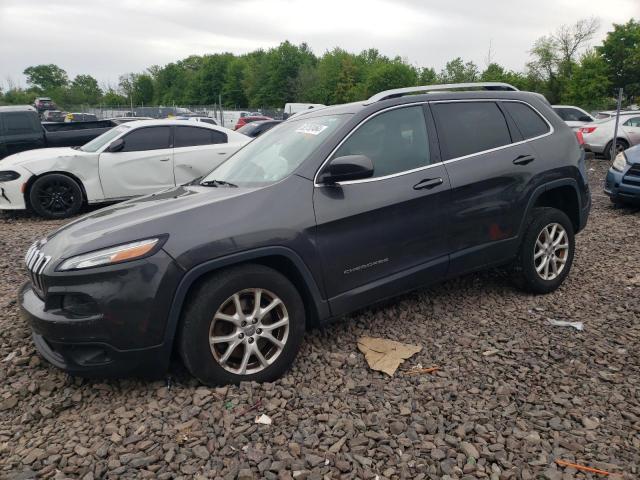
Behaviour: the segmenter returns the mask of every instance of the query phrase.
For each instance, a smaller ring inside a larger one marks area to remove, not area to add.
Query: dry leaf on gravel
[[[272,421],[272,419],[268,416],[266,414],[262,414],[262,415],[256,417],[255,419],[255,423],[260,424],[267,425],[271,425]]]
[[[362,337],[357,342],[358,348],[364,355],[370,367],[374,370],[381,371],[392,377],[400,364],[405,360],[422,350],[421,346],[410,345],[386,339],[370,337]]]

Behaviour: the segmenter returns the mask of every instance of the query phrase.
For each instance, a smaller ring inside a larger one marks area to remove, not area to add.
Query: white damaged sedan
[[[119,201],[136,196],[152,193],[170,187],[186,183],[211,171],[252,139],[225,128],[208,124],[177,120],[147,120],[130,122],[113,128],[81,147],[48,148],[25,151],[0,160],[0,210],[22,210],[30,208],[39,215],[48,218],[65,218],[78,212],[83,205]]]

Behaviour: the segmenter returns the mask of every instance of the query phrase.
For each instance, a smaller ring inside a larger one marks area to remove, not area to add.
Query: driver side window
[[[122,152],[146,151],[151,150],[166,149],[170,148],[171,138],[171,127],[167,126],[159,126],[157,127],[144,127],[133,131],[123,137],[124,145]]]
[[[372,160],[374,167],[374,173],[373,178],[380,177],[415,169],[429,165],[430,161],[430,153],[425,119],[422,106],[412,106],[387,111],[377,115],[364,123],[338,148],[333,157],[337,157],[349,155],[365,155]]]

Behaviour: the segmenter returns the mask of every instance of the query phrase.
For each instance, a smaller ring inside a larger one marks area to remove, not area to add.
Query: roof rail
[[[459,83],[419,86],[394,89],[380,92],[370,97],[365,103],[365,105],[392,98],[396,98],[408,95],[422,92],[439,91],[443,91],[455,89],[464,89],[468,90],[479,89],[499,91],[518,91],[517,88],[507,83],[499,82],[471,82],[469,83]]]

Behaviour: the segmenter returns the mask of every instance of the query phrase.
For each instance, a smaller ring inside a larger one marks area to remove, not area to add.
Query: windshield
[[[287,121],[271,129],[247,145],[211,172],[202,180],[203,184],[214,180],[244,186],[260,186],[276,182],[286,177],[308,158],[310,154],[342,124],[348,119],[349,115],[332,115]]]
[[[81,151],[94,153],[101,149],[104,146],[108,144],[115,138],[121,134],[127,131],[131,127],[125,125],[121,125],[111,129],[87,143],[80,148]]]

